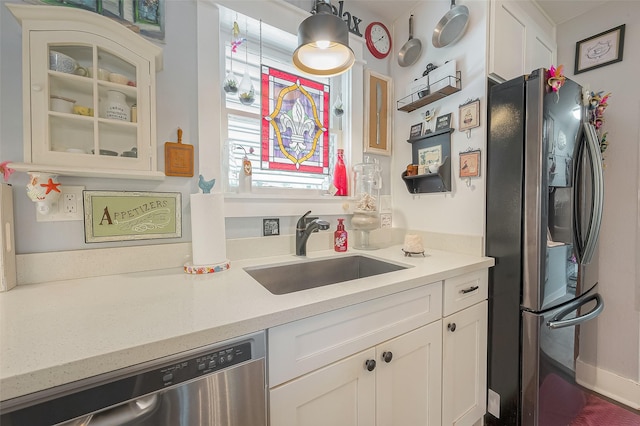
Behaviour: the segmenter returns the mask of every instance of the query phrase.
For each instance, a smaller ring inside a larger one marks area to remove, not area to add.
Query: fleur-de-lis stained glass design
[[[329,164],[329,85],[317,82],[267,66],[262,65],[261,86],[261,112],[262,118],[261,158],[262,168],[321,174],[328,174]]]

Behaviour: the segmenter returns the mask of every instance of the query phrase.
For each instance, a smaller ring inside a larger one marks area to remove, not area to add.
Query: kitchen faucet
[[[307,211],[303,216],[299,218],[296,228],[296,256],[306,256],[306,244],[309,237],[312,232],[317,232],[318,229],[325,230],[329,228],[330,224],[326,221],[316,218],[308,222],[307,217],[312,211]]]

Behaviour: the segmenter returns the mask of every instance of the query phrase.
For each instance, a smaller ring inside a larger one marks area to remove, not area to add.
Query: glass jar
[[[382,185],[380,165],[376,162],[367,162],[354,165],[355,183],[354,193],[355,199],[355,208],[351,223],[353,228],[360,232],[356,241],[355,248],[362,249],[372,249],[377,248],[370,245],[369,240],[369,231],[376,229],[380,226],[380,218],[379,213],[380,205],[380,201],[379,193]]]

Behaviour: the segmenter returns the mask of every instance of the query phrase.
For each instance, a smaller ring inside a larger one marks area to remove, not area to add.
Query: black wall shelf
[[[461,90],[461,72],[457,71],[455,76],[447,76],[430,85],[427,89],[420,90],[404,97],[397,101],[397,110],[406,112],[410,112],[457,92]],[[432,88],[437,88],[437,90],[432,90]]]
[[[450,135],[454,129],[445,129],[407,140],[412,146],[412,164],[420,164],[420,154],[422,150],[432,148],[440,147],[442,162],[439,167],[437,172],[411,176],[407,176],[406,170],[402,174],[402,178],[406,186],[409,193],[415,194],[420,193],[447,192],[451,192],[451,148]]]

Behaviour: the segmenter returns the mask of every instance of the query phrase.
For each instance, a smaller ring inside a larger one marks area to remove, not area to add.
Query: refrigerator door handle
[[[604,189],[603,168],[602,164],[599,140],[594,126],[589,123],[583,123],[584,132],[587,143],[589,162],[591,166],[592,198],[592,208],[587,231],[580,261],[581,264],[585,265],[590,263],[596,250],[601,224],[604,198]]]
[[[578,299],[573,302],[565,309],[553,316],[551,320],[546,323],[548,328],[555,329],[573,326],[586,322],[595,318],[600,315],[604,308],[604,302],[601,296],[597,293],[595,294],[583,299]],[[576,310],[581,306],[595,300],[597,305],[589,312],[583,315],[569,319],[562,319],[567,315]]]

